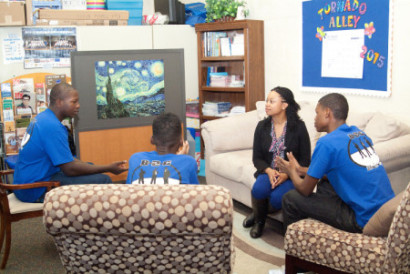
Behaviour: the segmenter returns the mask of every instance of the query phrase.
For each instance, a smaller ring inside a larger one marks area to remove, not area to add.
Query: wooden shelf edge
[[[203,116],[205,115],[199,117],[201,118],[199,119],[204,120],[213,120],[223,118],[228,117],[230,116]]]
[[[217,92],[229,92],[240,93],[244,93],[245,91],[245,87],[216,87],[202,86],[201,89],[202,91]]]
[[[202,57],[199,59],[203,62],[213,62],[230,61],[244,61],[245,59],[246,58],[242,55],[238,56],[218,56],[206,57]]]

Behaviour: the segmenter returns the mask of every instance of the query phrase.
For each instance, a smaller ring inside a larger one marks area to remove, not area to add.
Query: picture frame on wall
[[[151,50],[96,51],[81,51],[73,52],[71,56],[71,68],[72,84],[79,92],[80,111],[74,123],[76,133],[87,131],[151,125],[155,117],[163,112],[172,112],[179,116],[185,127],[185,86],[184,49],[155,49]]]

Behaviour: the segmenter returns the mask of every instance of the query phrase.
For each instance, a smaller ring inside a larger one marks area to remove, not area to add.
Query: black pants
[[[312,218],[342,230],[355,233],[362,233],[362,228],[357,224],[354,211],[345,203],[341,199],[334,190],[329,181],[323,179],[318,182],[316,193],[306,196],[301,194],[296,190],[291,190],[283,196],[282,203],[282,208],[284,220],[284,227],[286,232],[287,226],[302,219],[308,218]]]

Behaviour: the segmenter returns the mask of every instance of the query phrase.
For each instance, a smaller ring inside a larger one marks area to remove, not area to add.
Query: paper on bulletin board
[[[24,52],[25,50],[24,65],[24,69],[33,68],[57,68],[70,67],[70,56],[71,52],[76,51],[77,46],[76,35],[76,27],[55,27],[51,28],[47,27],[46,28],[26,27],[22,29],[22,35],[24,43]]]
[[[362,47],[364,44],[364,29],[356,29],[354,30],[326,31],[323,39],[322,48],[322,71],[321,73],[322,77],[352,78],[357,79],[363,79],[363,64],[364,62],[360,55],[362,51]]]
[[[21,37],[17,35],[13,34],[8,34],[6,38],[3,38],[2,45],[3,43],[3,53],[4,61],[3,59],[4,64],[18,63],[23,61],[24,57],[24,54],[23,41]]]

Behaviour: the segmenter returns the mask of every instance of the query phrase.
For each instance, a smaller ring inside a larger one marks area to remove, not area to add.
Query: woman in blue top
[[[243,222],[244,227],[252,227],[250,234],[252,238],[257,238],[262,235],[267,214],[270,207],[274,210],[281,210],[282,197],[285,193],[294,188],[293,184],[286,173],[279,172],[275,162],[276,157],[286,158],[286,152],[292,152],[298,161],[306,164],[310,164],[311,151],[309,136],[305,124],[300,118],[298,114],[300,107],[294,99],[292,91],[284,87],[275,87],[269,94],[266,100],[265,110],[268,117],[258,123],[254,134],[253,153],[253,163],[257,170],[255,174],[256,179],[251,192],[253,213],[248,216]]]

